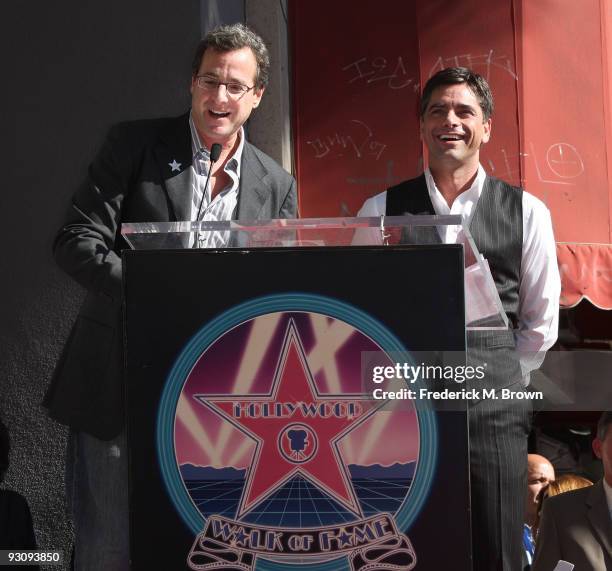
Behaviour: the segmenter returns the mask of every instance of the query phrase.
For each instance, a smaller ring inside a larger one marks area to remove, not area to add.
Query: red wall
[[[418,134],[417,93],[421,83],[442,67],[457,65],[470,67],[489,79],[496,101],[491,142],[482,149],[482,164],[489,173],[515,184],[520,184],[547,203],[553,214],[558,242],[610,242],[610,200],[607,141],[611,140],[610,101],[607,68],[610,48],[606,32],[610,14],[609,0],[552,0],[548,2],[464,0],[456,3],[445,0],[382,0],[376,2],[310,0],[290,3],[293,51],[295,147],[302,216],[354,214],[366,196],[382,191],[390,184],[421,172],[422,152]]]

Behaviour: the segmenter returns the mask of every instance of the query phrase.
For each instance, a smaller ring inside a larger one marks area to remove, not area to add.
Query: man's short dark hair
[[[2,483],[5,475],[8,469],[9,463],[10,443],[8,429],[0,418],[0,483]]]
[[[257,65],[257,72],[255,84],[258,89],[265,88],[268,82],[270,62],[268,50],[262,38],[245,25],[240,23],[230,25],[220,26],[210,31],[199,43],[192,62],[192,76],[196,76],[199,70],[204,53],[209,48],[217,52],[222,53],[241,49],[247,47],[251,49],[255,57]]]
[[[604,411],[601,416],[598,422],[597,427],[597,431],[596,435],[598,439],[603,441],[605,439],[607,432],[612,424],[612,411]]]
[[[429,104],[433,91],[438,87],[465,83],[476,97],[478,100],[486,122],[492,116],[494,109],[493,97],[489,86],[487,82],[483,77],[469,69],[464,67],[450,67],[439,71],[428,80],[422,92],[420,108],[420,116],[423,117]]]

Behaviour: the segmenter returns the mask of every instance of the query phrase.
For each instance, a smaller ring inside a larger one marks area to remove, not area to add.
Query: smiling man
[[[557,338],[560,283],[550,214],[544,204],[532,195],[486,174],[480,163],[480,150],[490,139],[492,131],[493,98],[486,79],[466,68],[455,67],[442,70],[429,79],[422,93],[420,111],[420,132],[428,153],[428,168],[421,176],[401,183],[367,200],[358,215],[369,216],[415,214],[460,214],[469,228],[478,250],[488,261],[510,328],[503,331],[467,331],[467,359],[472,364],[488,364],[487,373],[479,388],[521,390],[529,380],[528,373]],[[523,515],[526,488],[527,438],[530,428],[530,402],[482,400],[471,404],[468,411],[472,522],[472,551],[475,571],[514,571],[521,568]]]
[[[222,144],[226,152],[231,152],[237,144],[241,127],[248,118],[252,110],[258,106],[264,91],[263,80],[257,78],[258,66],[255,55],[250,48],[246,47],[223,53],[207,48],[201,57],[199,53],[195,57],[191,88],[192,102],[192,118],[201,139],[209,147],[216,142]]]
[[[296,181],[277,163],[247,141],[243,125],[260,102],[268,80],[269,56],[263,40],[243,24],[215,28],[199,44],[193,62],[190,88],[192,99],[191,111],[179,117],[129,122],[114,126],[74,196],[66,219],[53,244],[56,263],[87,290],[87,295],[44,400],[51,417],[70,427],[66,482],[75,531],[74,569],[88,571],[129,569],[126,441],[124,423],[121,300],[121,250],[127,247],[119,232],[121,222],[294,218],[297,211]],[[227,235],[201,236],[202,245],[225,247]],[[211,165],[211,148],[217,143],[221,148],[219,159]],[[202,289],[203,300],[214,291]]]

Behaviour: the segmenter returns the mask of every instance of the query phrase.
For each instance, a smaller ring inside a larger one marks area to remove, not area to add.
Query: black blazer
[[[188,113],[180,117],[122,123],[111,128],[104,145],[88,169],[88,176],[75,193],[64,224],[55,238],[53,252],[58,265],[85,288],[88,292],[55,371],[44,401],[51,417],[75,430],[87,432],[101,439],[111,439],[120,433],[124,422],[123,413],[121,293],[121,250],[127,247],[120,234],[120,225],[124,222],[154,222],[189,220],[192,196],[190,173],[192,155]],[[297,212],[296,181],[272,159],[245,141],[241,164],[240,188],[235,216],[239,220],[294,218]]]

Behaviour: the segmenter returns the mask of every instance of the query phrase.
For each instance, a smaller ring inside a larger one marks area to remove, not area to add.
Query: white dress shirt
[[[230,184],[223,189],[211,201],[211,191],[210,184],[206,185],[206,181],[210,167],[210,151],[201,142],[190,112],[189,123],[191,132],[192,150],[191,180],[192,190],[191,219],[195,221],[200,208],[199,221],[229,221],[236,207],[238,198],[241,164],[241,158],[244,146],[244,131],[242,126],[238,134],[239,140],[238,147],[223,167],[230,179]],[[207,232],[199,233],[199,247],[209,248],[226,246],[229,239],[229,232]]]
[[[518,327],[514,332],[517,351],[521,356],[521,364],[525,373],[540,365],[545,351],[551,347],[557,339],[560,289],[560,278],[556,256],[556,249],[550,213],[544,203],[534,196],[524,191],[522,197],[523,237],[519,293]],[[424,172],[430,199],[437,215],[457,214],[461,215],[468,226],[475,211],[476,205],[483,190],[486,174],[483,168],[479,165],[478,173],[471,187],[458,196],[450,207],[436,186],[429,168]],[[367,199],[356,216],[377,217],[386,214],[386,191]],[[444,243],[457,243],[460,227],[452,226],[446,228],[446,236],[442,236]],[[380,243],[377,232],[370,233],[369,243]],[[364,232],[358,241],[363,243]]]

